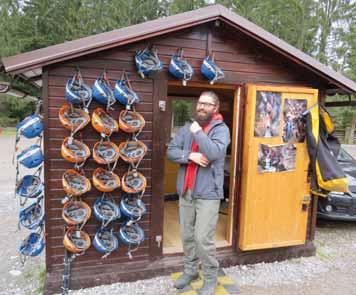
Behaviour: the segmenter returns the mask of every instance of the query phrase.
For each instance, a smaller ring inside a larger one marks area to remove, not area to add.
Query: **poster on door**
[[[279,92],[261,91],[257,91],[256,98],[255,125],[254,123],[254,137],[270,137],[279,136],[281,107],[281,93]]]
[[[302,118],[302,114],[306,111],[307,107],[307,99],[284,99],[283,120],[283,133],[282,137],[284,142],[293,143],[299,143],[304,141],[306,134],[306,126]]]
[[[274,173],[278,172],[291,171],[295,170],[296,162],[296,146],[293,144],[272,145],[260,144],[258,152],[258,172],[261,173],[271,172]]]

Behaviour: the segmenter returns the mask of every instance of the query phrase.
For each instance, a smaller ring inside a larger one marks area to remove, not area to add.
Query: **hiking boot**
[[[198,273],[194,275],[187,274],[183,272],[183,274],[175,281],[174,286],[174,287],[178,289],[182,289],[188,285],[193,281],[199,278],[199,274]]]
[[[217,281],[216,280],[210,281],[205,281],[205,279],[202,288],[200,288],[196,290],[198,295],[213,295],[215,294],[215,290],[217,285]]]

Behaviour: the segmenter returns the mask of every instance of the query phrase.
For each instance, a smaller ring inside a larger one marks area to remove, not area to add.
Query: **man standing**
[[[175,288],[182,289],[192,281],[198,278],[198,263],[200,259],[204,276],[204,283],[202,288],[198,290],[199,294],[213,295],[216,287],[219,264],[216,258],[216,250],[214,238],[219,212],[220,200],[223,199],[224,165],[227,148],[230,142],[230,134],[228,128],[219,112],[219,98],[213,91],[203,91],[200,96],[197,104],[193,123],[188,123],[178,131],[168,146],[167,155],[170,160],[180,165],[177,181],[177,191],[179,195],[179,210],[181,235],[184,253],[184,272],[175,283]]]

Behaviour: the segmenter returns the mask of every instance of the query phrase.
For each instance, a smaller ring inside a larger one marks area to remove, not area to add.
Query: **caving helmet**
[[[90,247],[91,243],[90,236],[85,232],[74,227],[68,227],[68,228],[65,233],[64,237],[63,242],[64,247],[70,252],[76,254],[82,254]]]
[[[72,78],[67,81],[66,86],[65,93],[65,97],[69,103],[77,105],[80,104],[84,105],[87,109],[91,101],[92,97],[92,91],[90,87],[84,83],[82,76],[80,72],[81,71],[77,71]]]
[[[107,229],[99,229],[96,233],[94,238],[93,241],[93,245],[94,247],[99,253],[106,254],[105,257],[114,251],[118,249],[119,245],[118,238],[114,235],[112,231]]]
[[[207,56],[201,65],[201,73],[204,77],[210,81],[210,84],[214,84],[217,80],[225,78],[224,77],[224,73],[221,68],[218,67],[214,61],[214,58],[210,58],[210,56]]]
[[[102,198],[104,197],[100,197],[95,200],[93,207],[94,217],[104,225],[103,227],[104,227],[112,221],[113,221],[120,218],[121,216],[119,206],[117,205],[112,201],[108,199]]]
[[[43,156],[41,147],[38,145],[31,145],[31,146],[22,151],[18,156],[17,154],[17,161],[21,164],[27,168],[34,168],[40,165],[43,161]]]
[[[111,89],[109,80],[105,71],[96,79],[96,80],[92,88],[93,98],[99,103],[106,106],[108,108],[115,103],[115,99],[113,95],[112,89]]]
[[[21,209],[19,213],[19,225],[21,225],[26,228],[30,230],[34,230],[43,225],[44,219],[44,209],[41,204],[41,199],[34,203],[33,203],[25,208]]]
[[[187,81],[191,80],[192,77],[194,73],[194,71],[192,67],[188,62],[187,60],[183,58],[183,50],[181,47],[178,51],[171,59],[168,70],[171,75],[180,80],[181,80],[184,86],[186,85]]]
[[[16,195],[21,197],[24,198],[36,198],[42,194],[44,189],[43,184],[40,177],[35,175],[25,175],[18,183],[16,187]]]
[[[69,169],[64,172],[64,173],[62,177],[62,182],[63,188],[67,195],[75,197],[80,196],[87,192],[91,190],[91,184],[88,178],[81,174],[77,171],[73,169]]]
[[[45,244],[45,242],[44,235],[40,233],[34,232],[32,232],[23,240],[19,248],[19,251],[21,255],[26,256],[37,256],[43,251]]]
[[[151,76],[160,71],[163,69],[163,65],[158,56],[157,51],[157,50],[147,47],[143,50],[141,50],[136,53],[135,57],[135,61],[136,67],[138,72],[142,78],[145,78],[145,76]]]
[[[141,244],[144,240],[145,237],[143,229],[136,223],[130,224],[126,223],[121,226],[118,233],[119,241],[123,244],[127,246],[133,245],[137,245]]]
[[[82,109],[74,107],[66,103],[62,105],[59,111],[59,118],[60,122],[64,128],[71,131],[74,134],[78,131],[83,129],[90,121],[90,117],[88,113]]]
[[[123,131],[127,133],[133,133],[138,132],[144,128],[145,124],[145,120],[142,115],[137,112],[133,111],[126,110],[122,110],[119,115],[119,128]]]
[[[64,204],[62,211],[62,217],[67,224],[70,225],[74,225],[85,224],[90,217],[91,215],[91,211],[92,211],[89,205],[82,201],[78,201],[70,200]]]
[[[111,192],[116,189],[120,187],[120,177],[116,174],[113,172],[99,167],[94,170],[93,175],[93,184],[99,191],[106,192]]]
[[[132,194],[138,193],[144,191],[147,185],[147,181],[144,175],[134,170],[132,170],[127,172],[123,175],[121,183],[122,185],[122,190],[127,193]]]
[[[118,122],[109,115],[106,111],[101,108],[97,108],[93,111],[92,116],[92,120],[91,120],[93,128],[98,132],[107,136],[109,136],[114,132],[118,132],[119,128],[119,126]]]
[[[73,138],[68,137],[63,140],[63,142],[61,148],[61,156],[67,161],[71,163],[75,163],[77,164],[82,163],[87,160],[90,156],[90,150],[88,146],[83,142],[75,139]]]
[[[136,221],[140,219],[147,211],[146,206],[143,201],[134,194],[130,195],[129,194],[125,194],[121,196],[120,206],[120,210],[122,214],[122,215],[131,220],[135,220]]]
[[[109,141],[100,141],[96,143],[95,144],[93,148],[93,160],[99,164],[108,164],[115,163],[119,158],[119,150],[118,146],[114,143]]]
[[[136,140],[131,140],[133,141],[128,141],[120,143],[119,148],[120,157],[126,162],[129,163],[136,163],[142,159],[145,155],[147,151],[147,147],[142,141]]]
[[[114,90],[114,95],[115,99],[123,105],[127,106],[128,105],[130,106],[140,101],[139,97],[135,91],[133,90],[129,80],[127,76],[126,72],[124,72],[120,80],[117,80]]]
[[[34,114],[27,117],[16,125],[16,130],[17,136],[23,135],[25,137],[30,139],[41,135],[43,131],[43,123],[42,119],[39,115],[35,114]]]

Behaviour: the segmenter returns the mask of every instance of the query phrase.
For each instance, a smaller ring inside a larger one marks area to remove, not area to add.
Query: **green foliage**
[[[174,117],[174,126],[182,126],[188,121],[189,121],[192,115],[193,107],[191,101],[177,100],[173,100],[172,102],[172,106]]]
[[[0,46],[0,57],[8,56],[92,35],[166,16],[195,9],[211,4],[218,3],[222,4],[287,42],[355,80],[356,76],[356,1],[348,0],[232,0],[99,0],[0,0]],[[35,95],[40,94],[31,87],[23,85],[18,81],[13,81],[12,77],[6,77],[18,87]],[[345,119],[349,118],[345,112]]]
[[[34,107],[33,103],[25,100],[9,96],[0,96],[0,126],[2,127],[13,126],[19,121],[23,119],[34,111]]]

